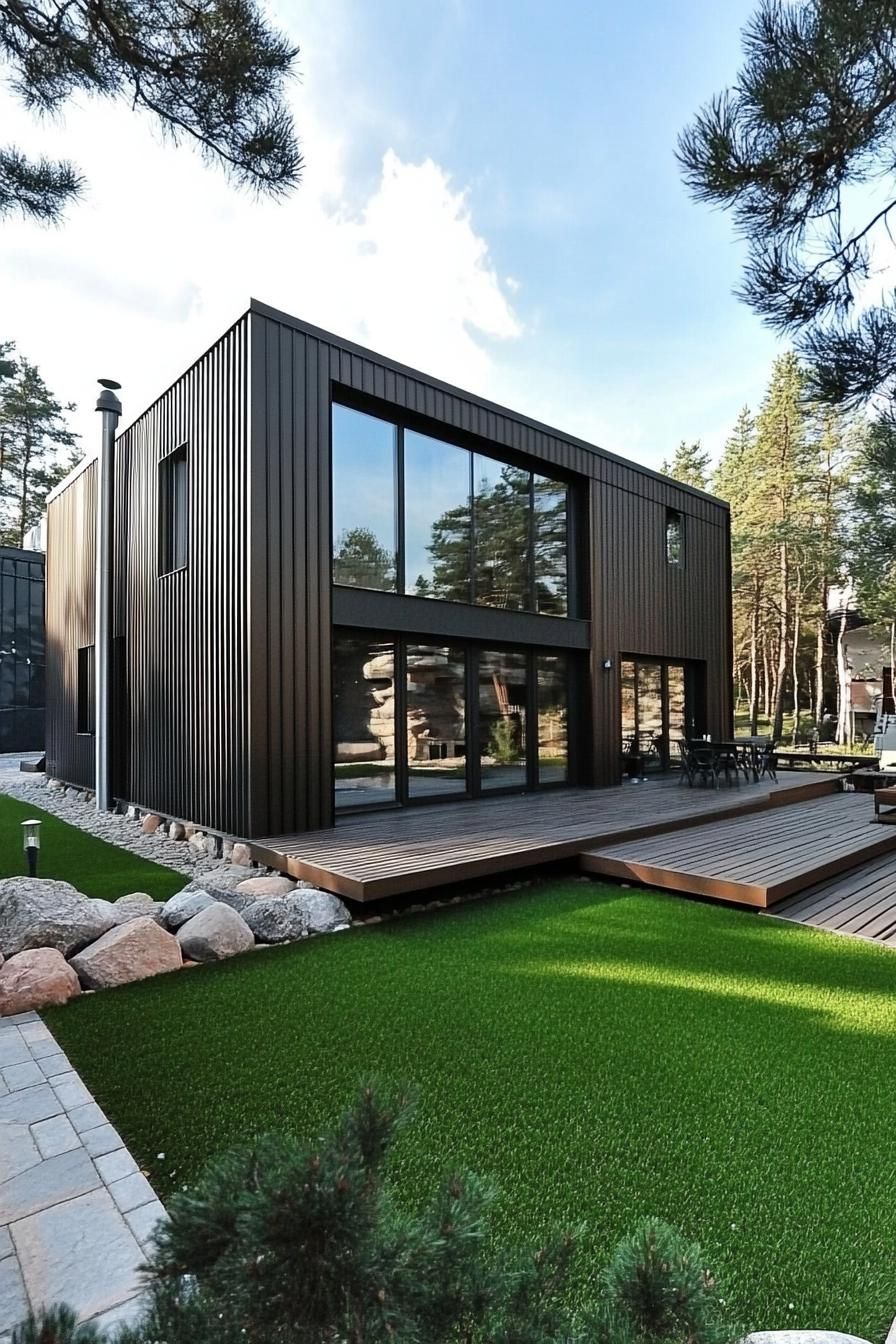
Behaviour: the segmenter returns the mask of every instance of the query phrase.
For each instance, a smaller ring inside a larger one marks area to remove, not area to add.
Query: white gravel
[[[48,789],[46,774],[21,772],[19,766],[21,761],[37,761],[42,753],[0,754],[0,792],[24,802],[29,802],[69,823],[106,841],[192,878],[220,867],[224,861],[200,853],[185,841],[174,841],[164,836],[143,834],[141,822],[119,814],[97,812],[93,802],[86,802],[77,789]],[[267,870],[251,867],[246,870],[247,878]]]

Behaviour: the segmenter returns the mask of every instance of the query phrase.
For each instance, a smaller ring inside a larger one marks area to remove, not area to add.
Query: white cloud
[[[309,162],[302,186],[285,202],[258,201],[236,191],[216,168],[203,166],[192,148],[160,143],[152,128],[121,105],[94,102],[67,111],[62,134],[58,126],[37,127],[11,99],[0,96],[3,140],[74,159],[85,173],[90,191],[61,228],[46,230],[25,221],[5,222],[0,260],[0,339],[15,339],[21,352],[38,364],[56,395],[80,404],[75,426],[91,445],[99,431],[92,411],[96,376],[114,376],[123,383],[124,423],[135,417],[245,309],[250,295],[453,382],[487,394],[493,366],[490,343],[516,339],[523,329],[510,300],[515,288],[500,278],[474,223],[469,195],[432,159],[410,164],[386,148],[373,189],[360,202],[344,172],[351,138],[316,124],[303,89],[300,120]]]

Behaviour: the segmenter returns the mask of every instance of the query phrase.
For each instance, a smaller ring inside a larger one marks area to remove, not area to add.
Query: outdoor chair
[[[691,787],[696,782],[708,786],[711,780],[714,788],[719,789],[720,759],[718,751],[708,745],[695,747],[680,741],[679,746],[684,769]]]
[[[680,771],[679,776],[679,784],[686,780],[690,788],[693,787],[695,776],[695,769],[691,759],[691,754],[685,740],[679,739],[675,745],[679,754]]]
[[[759,780],[766,776],[777,782],[776,766],[775,761],[777,744],[774,739],[769,739],[758,748]]]

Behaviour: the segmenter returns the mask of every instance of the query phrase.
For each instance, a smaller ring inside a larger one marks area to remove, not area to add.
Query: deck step
[[[686,831],[589,849],[580,856],[580,867],[589,873],[629,879],[663,889],[717,898],[764,909],[879,856],[896,851],[896,829],[875,824],[870,796],[847,793],[793,802],[787,807],[773,806],[753,814],[691,827]]]

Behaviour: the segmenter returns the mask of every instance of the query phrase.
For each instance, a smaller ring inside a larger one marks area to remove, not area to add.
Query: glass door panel
[[[396,801],[395,643],[352,636],[337,636],[334,645],[334,737],[335,745],[334,778],[336,809]]]
[[[527,783],[527,658],[523,652],[482,650],[478,658],[478,755],[481,787],[483,791],[504,788],[525,788]]]
[[[663,678],[661,665],[652,663],[639,663],[637,667],[637,730],[638,748],[641,758],[641,769],[645,773],[664,769],[664,754]]]
[[[466,794],[468,787],[466,773],[466,656],[463,648],[408,644],[406,651],[406,688],[408,795],[410,799]]]
[[[667,737],[667,765],[674,765],[677,761],[679,754],[677,743],[687,738],[689,734],[687,724],[685,667],[681,664],[669,664],[666,669],[668,706],[667,711],[668,728]]]
[[[568,664],[565,655],[539,655],[536,659],[538,756],[538,773],[537,782],[541,784],[565,782],[568,777],[568,745],[567,724],[568,702]]]

